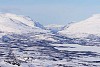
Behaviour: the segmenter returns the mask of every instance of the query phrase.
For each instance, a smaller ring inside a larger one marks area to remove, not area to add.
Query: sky
[[[13,13],[21,15],[29,16],[35,21],[39,22],[44,25],[54,24],[58,24],[65,25],[69,23],[75,21],[73,22],[78,22],[88,18],[89,17],[90,17],[94,14],[100,14],[100,0],[0,0],[0,12],[9,13]]]

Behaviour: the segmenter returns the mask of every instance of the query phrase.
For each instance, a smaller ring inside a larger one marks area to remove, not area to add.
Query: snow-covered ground
[[[53,46],[56,46],[55,48],[59,50],[68,50],[68,51],[91,51],[92,52],[100,53],[100,47],[97,46],[82,46],[82,45],[78,45],[78,44],[52,44]],[[63,47],[60,47],[60,46],[63,46]],[[58,46],[58,47],[57,47]]]
[[[14,35],[13,36],[9,35],[9,37],[7,34],[6,38],[3,39],[4,42],[1,42],[0,45],[0,50],[1,54],[0,58],[3,58],[0,61],[1,61],[0,64],[1,67],[96,67],[100,67],[100,47],[98,46],[85,46],[77,44],[52,44],[52,42],[54,40],[48,39],[51,40],[51,42],[49,42],[48,41],[49,40],[44,39],[43,38],[38,39],[37,34],[35,39],[33,36],[27,37],[27,34],[24,38],[21,34],[21,36],[17,35],[16,39]],[[6,39],[7,37],[8,36],[9,38],[10,36],[11,40],[6,43],[5,43],[7,39]],[[7,58],[6,60],[6,56],[10,59],[8,60]],[[44,34],[38,34],[42,36]],[[61,39],[59,38],[58,38],[59,40]],[[13,38],[14,36],[14,40]],[[51,38],[53,38],[52,36]],[[49,35],[50,37],[50,34]],[[7,45],[4,45],[5,44]],[[17,64],[14,64],[15,63]],[[19,63],[19,66],[18,65]]]
[[[4,13],[6,14],[0,14],[0,67],[100,67],[100,37],[96,34],[100,33],[99,26],[100,25],[99,21],[100,15],[94,15],[93,17],[81,22],[68,25],[68,26],[57,25],[53,24],[54,25],[49,25],[45,27],[39,23],[38,22],[34,22],[31,18],[25,16],[8,13]],[[93,23],[95,22],[96,24]]]
[[[96,46],[84,46],[77,44],[52,44],[50,45],[54,46],[54,48],[61,51],[66,51],[64,52],[68,53],[69,57],[67,58],[71,57],[73,59],[65,59],[67,60],[71,60],[71,61],[66,63],[71,64],[72,64],[73,67],[77,67],[76,66],[78,67],[100,67],[100,47]],[[73,65],[77,65],[75,66]]]

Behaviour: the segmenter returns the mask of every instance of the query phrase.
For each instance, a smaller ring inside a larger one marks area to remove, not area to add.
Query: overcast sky
[[[85,19],[93,15],[93,14],[97,14],[100,13],[100,0],[0,0],[0,12],[4,12],[11,13],[20,14],[24,15],[29,16],[35,21],[41,22],[40,23],[45,25],[52,24],[58,24],[67,25],[65,24],[72,22],[70,21],[75,21],[77,22]]]

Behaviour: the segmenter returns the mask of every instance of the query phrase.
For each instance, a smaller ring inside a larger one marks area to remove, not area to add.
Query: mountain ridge
[[[27,33],[32,32],[36,30],[37,32],[42,31],[40,32],[45,31],[47,31],[43,29],[45,29],[43,25],[42,26],[39,22],[35,22],[29,17],[27,17],[22,15],[18,15],[10,13],[0,13],[0,31],[7,32],[20,33]]]
[[[59,33],[64,34],[68,34],[73,35],[77,37],[81,35],[82,38],[83,34],[92,34],[100,36],[100,14],[96,14],[91,17],[85,20],[75,23],[74,23],[70,25],[68,25],[70,26],[66,28],[66,26],[64,30],[60,31],[59,32]]]

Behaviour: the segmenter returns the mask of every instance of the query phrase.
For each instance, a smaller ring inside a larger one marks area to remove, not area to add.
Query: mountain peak
[[[0,16],[4,16],[10,18],[21,22],[29,26],[34,27],[34,23],[32,19],[26,16],[13,14],[11,13],[3,13],[5,14],[0,14]]]
[[[31,32],[34,31],[34,29],[39,29],[39,30],[42,29],[41,27],[43,27],[40,23],[34,22],[30,17],[24,16],[23,15],[16,15],[16,14],[12,14],[12,13],[0,13],[0,31],[3,31],[3,32],[14,32],[14,33],[22,33],[22,32],[25,33],[25,32]],[[33,28],[35,28],[33,29]]]

